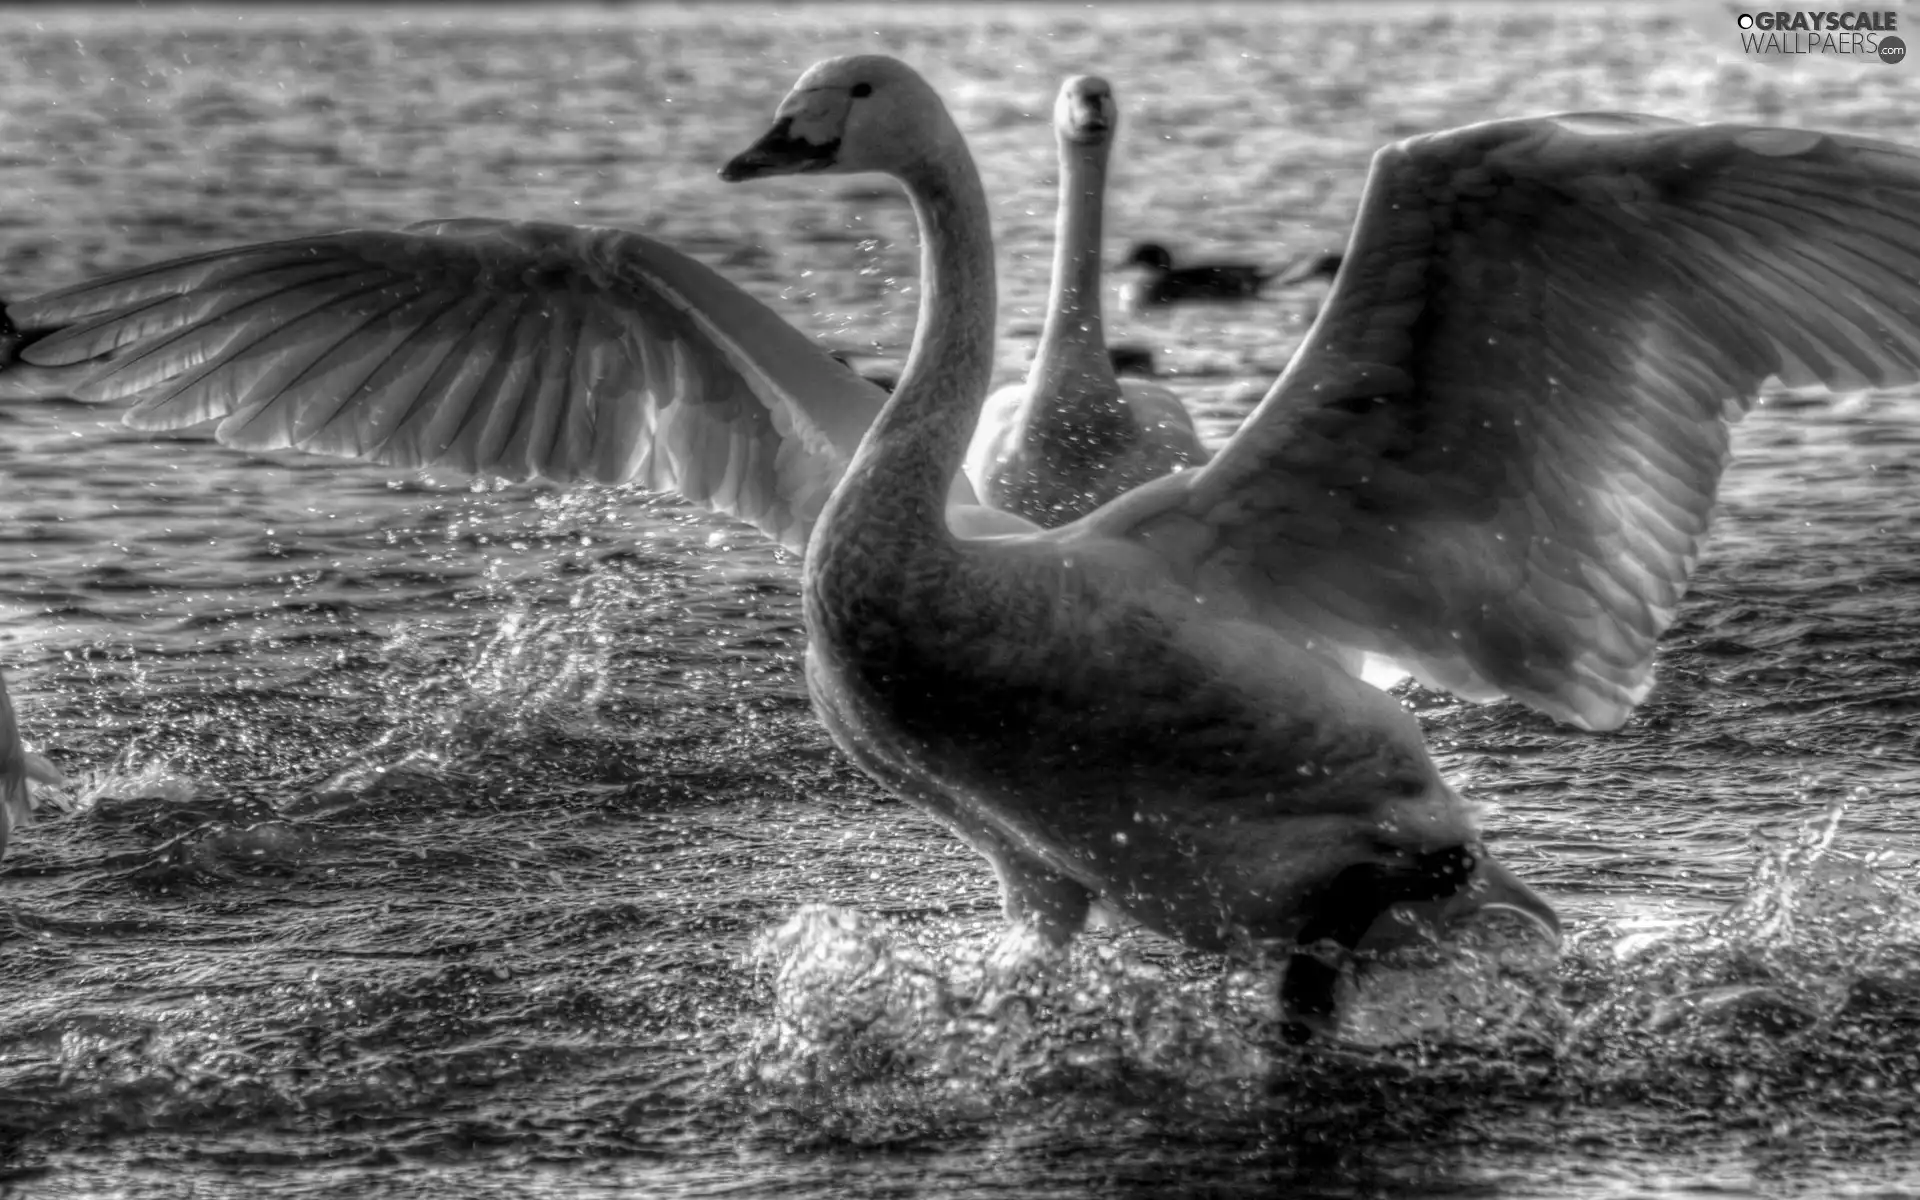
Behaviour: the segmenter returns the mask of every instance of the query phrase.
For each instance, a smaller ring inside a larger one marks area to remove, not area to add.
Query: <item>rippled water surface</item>
[[[296,456],[244,457],[195,438],[149,442],[76,405],[0,409],[8,513],[0,581],[6,666],[29,733],[77,782],[0,866],[0,1193],[37,1196],[614,1195],[860,1196],[1907,1195],[1920,1189],[1920,608],[1920,404],[1900,395],[1768,403],[1741,427],[1718,525],[1646,706],[1619,734],[1577,734],[1521,709],[1408,692],[1448,773],[1482,806],[1490,842],[1570,920],[1558,968],[1487,945],[1363,981],[1343,1049],[1296,1050],[1272,1035],[1272,980],[1138,933],[1093,933],[1058,965],[1009,967],[986,865],[849,767],[809,715],[794,562],[742,528],[639,493],[484,487]],[[1653,12],[1476,6],[1447,17],[1422,8],[795,7],[318,12],[0,11],[0,287],[18,295],[159,255],[297,232],[474,214],[635,224],[688,247],[838,349],[900,355],[917,301],[909,211],[878,179],[716,182],[801,67],[824,54],[881,47],[920,64],[944,91],[982,161],[1002,243],[1002,373],[1031,352],[1050,250],[1052,90],[1071,71],[1111,76],[1124,111],[1109,237],[1274,259],[1341,241],[1374,147],[1403,134],[1492,116],[1605,107],[1915,136],[1913,68],[1777,71],[1723,63]],[[1219,440],[1299,339],[1304,300],[1111,324],[1112,337],[1151,345]]]

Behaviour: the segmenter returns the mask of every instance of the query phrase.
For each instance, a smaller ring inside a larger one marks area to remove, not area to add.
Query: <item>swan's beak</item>
[[[1084,143],[1096,143],[1102,141],[1112,132],[1113,126],[1096,107],[1089,111],[1077,112],[1071,128],[1074,140]]]
[[[763,136],[721,168],[719,175],[725,182],[737,182],[760,177],[822,170],[834,165],[840,146],[839,138],[816,144],[793,134],[793,118],[784,116]]]
[[[1482,848],[1475,845],[1421,856],[1412,870],[1394,873],[1354,870],[1344,878],[1349,886],[1330,890],[1327,908],[1301,936],[1301,943],[1329,937],[1363,961],[1386,952],[1456,940],[1490,919],[1513,918],[1524,933],[1508,944],[1523,944],[1539,937],[1558,950],[1561,940],[1560,922],[1548,903]],[[1290,1036],[1296,1040],[1333,1031],[1340,967],[1313,953],[1296,953],[1291,959],[1280,991]],[[1396,890],[1403,899],[1386,899]],[[1502,930],[1495,935],[1508,941]]]
[[[1557,947],[1561,941],[1562,929],[1557,914],[1543,898],[1496,859],[1483,854],[1474,878],[1467,887],[1467,913],[1501,911],[1513,913],[1531,922],[1540,934]]]
[[[1117,108],[1106,80],[1093,76],[1076,76],[1063,84],[1056,106],[1055,121],[1060,134],[1069,141],[1079,144],[1097,145],[1106,141],[1112,134],[1117,124]]]
[[[1489,916],[1519,917],[1532,933],[1558,947],[1562,934],[1559,918],[1550,905],[1514,873],[1482,849],[1474,854],[1474,867],[1464,885],[1450,895],[1431,900],[1399,902],[1391,906],[1376,919],[1354,946],[1357,951],[1381,951],[1436,937],[1443,938]]]

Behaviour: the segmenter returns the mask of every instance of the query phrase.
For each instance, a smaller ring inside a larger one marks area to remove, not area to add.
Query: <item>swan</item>
[[[300,238],[165,261],[13,304],[14,322],[51,331],[21,353],[42,370],[78,373],[80,400],[132,402],[126,421],[146,430],[207,424],[230,446],[308,450],[525,477],[645,481],[738,516],[803,553],[808,689],[836,744],[885,787],[931,814],[990,861],[1009,922],[1059,944],[1080,928],[1094,900],[1191,945],[1291,963],[1283,996],[1298,1013],[1324,1020],[1332,997],[1300,963],[1368,943],[1408,905],[1462,921],[1501,907],[1553,924],[1552,908],[1487,851],[1464,800],[1441,778],[1412,714],[1355,674],[1369,654],[1473,702],[1509,697],[1584,730],[1616,729],[1651,688],[1653,650],[1693,572],[1737,418],[1768,381],[1855,391],[1920,381],[1920,153],[1848,135],[1602,113],[1501,120],[1404,139],[1377,152],[1338,281],[1301,348],[1238,433],[1207,463],[1145,483],[1077,521],[1045,531],[1006,513],[991,532],[956,529],[949,498],[994,363],[994,257],[986,199],[965,140],[931,85],[898,59],[861,54],[812,65],[778,106],[771,129],[721,169],[728,182],[782,174],[887,172],[905,187],[922,234],[922,307],[899,387],[877,412],[864,385],[796,331],[712,272],[637,233],[477,220]]]
[[[0,858],[4,856],[14,829],[32,824],[34,806],[31,783],[61,787],[67,780],[45,757],[25,750],[4,675],[0,673]]]
[[[981,501],[1046,526],[1064,525],[1152,478],[1206,461],[1192,418],[1174,392],[1142,379],[1119,380],[1104,338],[1100,292],[1101,231],[1107,166],[1119,120],[1110,83],[1096,76],[1074,76],[1062,83],[1056,100],[1054,122],[1060,165],[1055,255],[1045,324],[1026,380],[997,390],[985,401],[962,467]]]

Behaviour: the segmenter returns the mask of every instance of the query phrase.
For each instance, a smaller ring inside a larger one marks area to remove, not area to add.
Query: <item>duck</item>
[[[1191,301],[1226,302],[1256,299],[1277,272],[1252,263],[1212,262],[1176,267],[1172,253],[1164,245],[1149,242],[1136,244],[1121,264],[1121,269],[1140,268],[1141,276],[1122,287],[1122,304],[1129,312]]]
[[[1174,392],[1141,378],[1120,379],[1104,335],[1101,298],[1101,233],[1108,163],[1118,127],[1118,109],[1110,82],[1098,76],[1078,75],[1063,81],[1056,98],[1054,121],[1060,171],[1054,259],[1045,323],[1026,379],[993,392],[986,400],[962,463],[979,501],[1051,528],[1077,519],[1143,482],[1207,460],[1192,417]]]
[[[1459,928],[1502,912],[1556,932],[1554,908],[1491,852],[1465,800],[1444,778],[1412,713],[1360,675],[1371,655],[1472,703],[1509,699],[1582,730],[1618,729],[1652,688],[1654,651],[1698,560],[1736,419],[1769,383],[1852,392],[1920,382],[1920,152],[1854,135],[1597,112],[1502,119],[1411,137],[1377,151],[1337,282],[1302,345],[1240,429],[1205,463],[1147,481],[1074,522],[1047,529],[1008,513],[992,528],[959,528],[951,498],[994,366],[995,260],[987,198],[967,141],[931,83],[896,57],[854,54],[813,64],[779,103],[769,129],[719,169],[722,181],[880,172],[904,187],[921,233],[922,302],[900,384],[879,407],[825,351],[713,271],[634,231],[474,219],[285,239],[139,267],[12,304],[16,324],[54,330],[21,352],[41,369],[85,371],[80,400],[128,404],[125,421],[149,431],[212,424],[219,441],[526,478],[646,483],[734,515],[800,553],[808,688],[817,717],[849,760],[977,851],[995,873],[1008,926],[1047,946],[1070,942],[1096,903],[1188,945],[1280,966],[1282,999],[1303,1037],[1327,1031],[1333,992],[1305,960],[1343,962],[1414,911]]]
[[[1122,269],[1139,268],[1141,273],[1122,287],[1122,307],[1133,312],[1188,302],[1233,302],[1259,299],[1268,285],[1290,287],[1319,280],[1331,281],[1337,274],[1342,260],[1340,252],[1324,251],[1301,254],[1278,269],[1251,263],[1211,262],[1176,267],[1172,253],[1159,243],[1137,243],[1122,264]]]
[[[4,675],[0,672],[0,859],[4,857],[14,830],[33,824],[35,806],[32,785],[62,786],[67,782],[61,772],[42,756],[27,750],[23,741]]]

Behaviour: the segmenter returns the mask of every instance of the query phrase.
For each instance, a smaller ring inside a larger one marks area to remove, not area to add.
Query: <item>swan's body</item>
[[[723,174],[885,171],[904,183],[923,231],[923,310],[900,384],[847,461],[845,430],[870,414],[847,372],[722,281],[632,234],[486,223],[300,240],[156,265],[12,307],[24,324],[69,326],[26,350],[30,362],[88,373],[83,399],[136,398],[130,422],[161,428],[216,420],[227,442],[673,485],[805,549],[809,687],[835,741],[885,785],[936,815],[994,862],[1010,917],[1067,937],[1094,897],[1193,943],[1258,951],[1324,938],[1355,947],[1394,903],[1422,899],[1459,912],[1501,903],[1552,920],[1547,906],[1484,853],[1462,801],[1442,782],[1410,715],[1352,674],[1372,654],[1473,700],[1510,696],[1586,729],[1616,728],[1650,687],[1652,653],[1693,569],[1736,418],[1768,378],[1847,389],[1913,384],[1920,368],[1920,154],[1842,135],[1595,115],[1494,122],[1401,142],[1378,153],[1341,275],[1314,329],[1270,394],[1211,463],[1146,483],[1077,522],[1043,532],[1013,518],[978,537],[954,532],[947,499],[988,382],[996,305],[987,206],[963,139],[926,81],[892,58],[858,57],[816,64],[781,104],[775,126]],[[853,414],[834,409],[833,388],[854,389]]]
[[[1055,253],[1047,316],[1027,380],[994,391],[984,404],[963,466],[981,501],[1050,528],[1078,518],[1144,482],[1206,460],[1192,418],[1175,394],[1143,379],[1118,380],[1104,337],[1100,291],[1101,233],[1107,166],[1119,119],[1109,84],[1098,77],[1076,76],[1062,83],[1053,122],[1059,147],[1060,177]]]

